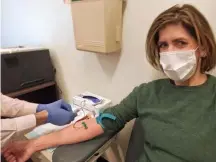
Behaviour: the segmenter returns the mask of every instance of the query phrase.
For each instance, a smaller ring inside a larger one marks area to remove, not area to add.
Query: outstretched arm
[[[75,125],[77,126],[75,127],[71,125],[59,131],[51,133],[52,134],[45,135],[33,140],[25,141],[14,142],[7,145],[2,151],[4,155],[4,156],[8,162],[14,162],[14,160],[17,162],[23,162],[29,159],[34,152],[48,148],[66,144],[73,144],[91,139],[103,133],[104,132],[102,128],[98,123],[97,125],[96,119],[92,118],[87,120],[81,121]],[[85,122],[86,127],[83,126],[82,122]]]

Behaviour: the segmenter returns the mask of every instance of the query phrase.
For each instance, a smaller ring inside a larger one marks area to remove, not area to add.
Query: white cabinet
[[[77,0],[71,2],[72,9],[72,13],[74,30],[76,45],[76,49],[86,51],[91,51],[101,53],[110,53],[121,50],[122,28],[122,16],[123,12],[122,10],[123,0]]]

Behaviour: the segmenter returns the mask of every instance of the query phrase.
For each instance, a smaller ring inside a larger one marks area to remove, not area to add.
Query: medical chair
[[[114,133],[112,133],[104,134],[91,140],[84,142],[76,144],[71,145],[67,145],[61,146],[55,150],[52,159],[53,162],[92,162],[97,160],[106,150],[116,139],[116,136],[118,132]],[[135,162],[139,157],[143,151],[143,144],[142,140],[144,140],[144,133],[142,129],[139,128],[141,128],[141,124],[139,120],[140,119],[136,119],[133,128],[129,143],[125,161],[128,162]],[[122,150],[117,150],[120,151]]]
[[[135,121],[131,135],[129,142],[125,160],[125,162],[136,162],[139,158],[141,154],[142,154],[144,150],[143,146],[144,140],[145,139],[144,136],[144,130],[142,128],[141,123],[138,117]]]

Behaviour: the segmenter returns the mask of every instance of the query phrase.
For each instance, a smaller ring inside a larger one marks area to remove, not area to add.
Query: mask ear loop
[[[198,45],[195,49],[196,52],[199,47]]]
[[[201,59],[202,58],[205,58],[206,57],[206,53],[202,54],[203,55],[200,54]],[[196,52],[199,47],[198,45],[196,49],[195,50]]]

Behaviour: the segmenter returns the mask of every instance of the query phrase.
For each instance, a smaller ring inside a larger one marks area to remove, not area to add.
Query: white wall
[[[1,38],[3,47],[22,45],[42,45],[50,49],[55,66],[57,69],[57,79],[63,92],[63,96],[70,100],[76,94],[88,90],[102,95],[112,99],[113,103],[117,103],[132,90],[134,86],[139,85],[140,83],[152,80],[162,76],[152,68],[147,62],[145,56],[145,50],[144,45],[147,32],[153,20],[160,12],[177,3],[188,2],[192,3],[202,11],[209,21],[215,33],[216,31],[216,22],[215,18],[216,12],[215,8],[216,4],[216,0],[162,0],[164,1],[152,0],[148,1],[144,0],[128,0],[124,16],[123,33],[123,48],[121,54],[103,55],[92,53],[78,51],[75,49],[74,38],[70,6],[63,3],[63,0],[2,0],[2,32]],[[122,133],[120,141],[125,151],[128,143],[125,141],[130,133],[130,126],[127,126]]]

